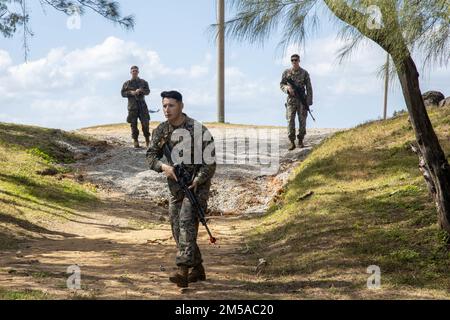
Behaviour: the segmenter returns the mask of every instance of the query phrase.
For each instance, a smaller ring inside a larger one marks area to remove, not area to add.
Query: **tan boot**
[[[290,145],[288,149],[290,151],[294,150],[296,147],[295,142],[292,141],[290,144]]]
[[[134,148],[140,148],[138,139],[133,139]]]
[[[172,274],[169,278],[170,281],[176,284],[177,284],[177,286],[181,288],[185,288],[188,287],[188,276],[189,268],[184,266],[180,266],[177,271]]]
[[[149,137],[145,137],[146,147],[149,148],[150,142],[150,138]]]
[[[205,270],[202,264],[200,264],[192,269],[188,276],[188,282],[206,281],[206,277]]]

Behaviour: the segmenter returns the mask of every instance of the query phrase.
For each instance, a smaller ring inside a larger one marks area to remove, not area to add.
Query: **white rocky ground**
[[[218,127],[212,126],[210,130],[215,139],[217,154],[217,158],[219,162],[216,173],[213,179],[209,208],[213,214],[256,213],[264,212],[270,199],[278,192],[286,182],[290,172],[309,152],[312,148],[337,130],[333,129],[310,129],[305,139],[305,148],[287,152],[288,141],[285,128],[225,127]],[[145,157],[146,149],[134,149],[131,144],[129,131],[127,127],[122,126],[115,129],[108,127],[98,127],[79,130],[84,134],[89,134],[106,141],[114,147],[76,164],[86,179],[105,187],[124,193],[131,198],[150,199],[165,206],[168,193],[165,176],[149,170]],[[260,136],[259,140],[251,134]],[[234,140],[236,145],[230,148]],[[258,148],[253,148],[258,141]]]

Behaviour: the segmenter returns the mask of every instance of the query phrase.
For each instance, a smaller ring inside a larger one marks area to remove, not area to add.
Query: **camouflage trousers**
[[[174,180],[168,179],[169,189],[171,194],[169,202],[169,211],[173,236],[177,245],[176,266],[182,266],[193,267],[202,263],[202,256],[199,248],[197,244],[197,239],[199,224],[197,213],[193,208],[188,198],[185,197],[183,192]],[[206,212],[211,182],[208,181],[198,187],[196,194],[201,205]]]
[[[296,123],[295,125],[296,116],[298,116],[299,126],[299,131],[297,137],[302,142],[306,134],[306,123],[308,112],[306,108],[300,103],[286,103],[286,117],[288,124],[288,136],[290,141],[294,143],[296,136]]]
[[[129,110],[128,113],[127,122],[130,123],[132,135],[132,139],[138,139],[139,134],[138,123],[138,119],[140,120],[142,128],[143,135],[147,138],[150,137],[150,118],[148,110],[149,109],[145,106],[138,105],[140,106],[136,109]]]

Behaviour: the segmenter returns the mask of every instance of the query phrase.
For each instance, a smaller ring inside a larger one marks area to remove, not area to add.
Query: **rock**
[[[63,131],[59,129],[53,129],[49,132],[53,135],[62,135],[63,133]]]
[[[104,140],[100,140],[102,141],[93,141],[91,144],[95,147],[104,147],[108,146],[108,142]]]
[[[76,153],[74,156],[74,160],[77,161],[83,160],[89,157],[89,154],[85,153]]]
[[[448,97],[440,101],[439,106],[440,107],[449,107],[450,105],[450,97]]]
[[[39,175],[46,176],[54,176],[58,174],[58,170],[55,168],[47,168],[47,169],[40,171],[35,172]]]
[[[439,104],[445,97],[441,92],[435,91],[427,91],[429,92],[425,92],[422,96],[426,107],[431,106],[438,106]]]

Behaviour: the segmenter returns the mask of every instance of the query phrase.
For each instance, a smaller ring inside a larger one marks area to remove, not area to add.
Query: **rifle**
[[[314,121],[316,121],[312,113],[306,100],[305,88],[302,86],[300,86],[296,85],[294,81],[290,79],[287,79],[287,83],[294,89],[295,93],[296,96],[299,97],[300,100],[303,105],[304,105]]]
[[[191,184],[192,180],[191,174],[186,170],[184,163],[178,164],[174,164],[171,155],[171,151],[167,143],[164,143],[163,152],[166,158],[170,165],[174,167],[175,174],[177,178],[177,182],[180,187],[195,209],[196,209],[199,220],[203,225],[205,227],[210,239],[209,239],[211,244],[216,244],[216,238],[212,236],[211,231],[210,231],[205,218],[205,213],[199,202],[197,197],[191,189],[189,189],[189,185]]]

